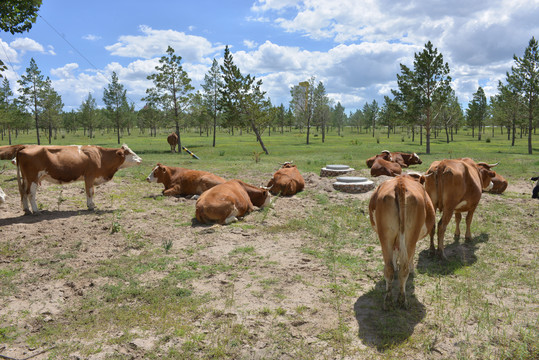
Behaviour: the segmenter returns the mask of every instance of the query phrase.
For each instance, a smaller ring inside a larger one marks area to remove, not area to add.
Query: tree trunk
[[[251,118],[251,125],[254,133],[255,133],[257,140],[260,144],[262,149],[266,154],[267,155],[269,155],[269,153],[264,144],[261,137],[257,127],[256,126],[255,122]]]

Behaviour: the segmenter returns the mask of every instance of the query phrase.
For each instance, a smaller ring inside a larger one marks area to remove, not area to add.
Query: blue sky
[[[146,88],[153,86],[146,78],[152,72],[170,44],[182,58],[182,63],[197,91],[214,58],[221,62],[225,45],[229,45],[235,62],[243,73],[253,75],[263,80],[263,88],[274,104],[288,106],[292,86],[313,76],[324,83],[328,95],[335,103],[340,101],[348,113],[374,100],[382,104],[384,95],[391,95],[390,89],[396,89],[396,74],[400,73],[400,62],[412,68],[414,53],[423,51],[425,42],[430,40],[449,64],[453,81],[452,85],[461,103],[467,103],[480,84],[488,96],[495,95],[498,81],[503,80],[513,64],[513,55],[522,56],[532,36],[539,38],[539,0],[470,1],[430,0],[401,1],[383,0],[272,0],[182,1],[96,0],[89,2],[66,0],[44,0],[37,20],[30,32],[14,35],[0,32],[0,57],[10,68],[4,75],[10,80],[13,91],[18,89],[17,81],[29,65],[30,58],[34,58],[43,75],[51,77],[54,87],[61,95],[67,111],[78,108],[89,93],[101,104],[104,90],[114,70],[128,91],[128,98],[140,109]]]

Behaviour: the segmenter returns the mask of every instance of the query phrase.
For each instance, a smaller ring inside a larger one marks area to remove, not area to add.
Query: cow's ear
[[[125,156],[125,151],[122,147],[120,150],[119,148],[116,152],[116,154],[120,157],[124,158]]]

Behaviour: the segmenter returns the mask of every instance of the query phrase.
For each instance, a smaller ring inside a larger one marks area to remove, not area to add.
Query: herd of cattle
[[[370,223],[380,239],[385,267],[386,291],[384,307],[391,301],[391,286],[394,273],[398,268],[400,285],[398,304],[407,306],[405,286],[413,261],[417,241],[430,234],[430,252],[435,253],[434,238],[436,231],[436,209],[441,212],[437,233],[437,254],[444,260],[444,237],[447,226],[454,213],[456,222],[455,237],[460,236],[460,223],[463,212],[467,213],[465,239],[471,240],[471,221],[483,191],[501,193],[507,188],[507,181],[491,169],[498,164],[477,163],[470,158],[448,159],[433,162],[425,174],[413,173],[402,174],[402,168],[423,163],[417,154],[385,151],[365,161],[373,176],[387,175],[395,178],[382,182],[372,195],[369,204]],[[118,170],[142,163],[141,159],[126,144],[118,149],[90,145],[78,146],[0,145],[0,159],[13,161],[17,168],[17,178],[23,211],[27,214],[39,212],[36,201],[36,191],[42,180],[60,184],[84,180],[88,207],[92,211],[95,207],[93,200],[94,186],[109,181]],[[253,210],[255,206],[261,208],[270,202],[270,193],[274,195],[291,196],[304,189],[305,181],[296,166],[287,161],[273,176],[265,187],[257,187],[236,179],[228,180],[208,172],[157,164],[146,179],[149,182],[163,183],[164,187],[163,194],[167,196],[193,196],[196,200],[196,219],[202,223],[229,224]],[[539,178],[533,192],[533,197],[539,197]],[[169,139],[171,151],[175,150],[177,139]],[[0,203],[5,201],[5,193],[0,188]]]

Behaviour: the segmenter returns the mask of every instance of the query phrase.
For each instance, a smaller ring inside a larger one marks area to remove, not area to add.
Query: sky
[[[449,65],[453,88],[461,103],[466,106],[481,85],[488,97],[497,94],[498,81],[505,81],[506,74],[514,64],[513,56],[522,57],[531,37],[539,38],[539,0],[410,0],[229,0],[217,1],[113,0],[103,1],[43,0],[36,23],[29,32],[13,35],[0,31],[0,57],[9,67],[3,74],[10,82],[12,90],[17,92],[19,80],[33,57],[42,75],[51,79],[54,88],[62,97],[65,111],[77,110],[90,93],[102,107],[103,92],[115,70],[121,83],[127,90],[128,101],[134,103],[136,109],[142,108],[146,89],[154,85],[148,78],[170,45],[182,58],[181,65],[192,80],[192,85],[199,91],[214,58],[221,64],[225,46],[229,46],[235,63],[244,75],[250,74],[263,81],[262,87],[274,105],[289,105],[291,87],[314,76],[316,83],[322,82],[330,99],[343,105],[347,114],[375,100],[381,105],[385,96],[391,96],[391,89],[397,89],[396,75],[401,73],[400,63],[413,69],[414,54],[424,51],[426,42],[430,41]]]

